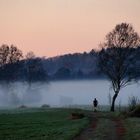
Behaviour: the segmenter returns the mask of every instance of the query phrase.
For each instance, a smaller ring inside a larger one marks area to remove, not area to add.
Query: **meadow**
[[[140,140],[140,118],[132,117],[125,117],[117,111],[117,112],[113,113],[107,112],[109,111],[104,111],[94,112],[90,110],[86,110],[70,108],[19,108],[17,109],[12,109],[0,110],[0,140],[85,140],[92,139],[103,140],[107,140],[111,139],[116,140],[120,139],[127,140]],[[83,113],[86,117],[79,119],[72,119],[71,114],[73,113]]]
[[[6,110],[0,111],[0,140],[49,140],[66,140],[71,139],[76,135],[78,134],[81,129],[85,127],[88,123],[88,119],[86,118],[76,120],[72,120],[70,117],[72,112],[78,112],[82,110],[74,109],[14,109],[12,110]]]

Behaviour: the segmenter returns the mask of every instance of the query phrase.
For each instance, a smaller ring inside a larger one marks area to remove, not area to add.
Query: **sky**
[[[122,22],[126,22],[132,24],[135,30],[140,34],[140,20],[139,16],[140,12],[140,0],[0,0],[0,45],[5,44],[9,45],[14,44],[26,54],[27,52],[32,51],[38,56],[43,56],[50,57],[64,54],[68,53],[81,52],[87,51],[88,52],[92,49],[98,49],[99,44],[104,41],[105,35],[109,32],[118,24]]]

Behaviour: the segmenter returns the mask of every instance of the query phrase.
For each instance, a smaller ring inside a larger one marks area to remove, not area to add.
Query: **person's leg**
[[[97,106],[94,107],[94,112],[97,112]]]

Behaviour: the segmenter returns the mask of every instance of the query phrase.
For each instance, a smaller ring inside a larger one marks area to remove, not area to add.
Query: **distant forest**
[[[39,57],[35,56],[33,52],[29,52],[24,57],[21,50],[20,50],[16,47],[12,45],[10,46],[6,45],[2,45],[0,48],[0,80],[3,81],[24,81],[31,82],[44,81],[53,80],[74,79],[94,79],[105,78],[105,77],[98,67],[98,55],[100,51],[91,50],[90,52],[79,53],[69,54],[53,57],[49,58]],[[140,74],[140,47],[136,48],[132,48],[134,49],[132,51],[136,54],[134,54],[137,59],[136,64],[135,71],[139,76]]]

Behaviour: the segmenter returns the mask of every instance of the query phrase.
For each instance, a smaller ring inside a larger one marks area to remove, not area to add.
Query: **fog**
[[[25,82],[5,83],[1,83],[0,86],[0,107],[17,107],[21,105],[32,106],[40,106],[44,104],[48,104],[51,106],[58,106],[77,105],[88,105],[92,104],[92,100],[96,97],[98,100],[100,105],[108,105],[109,101],[108,97],[109,93],[112,95],[114,94],[112,88],[111,90],[109,81],[103,80],[72,80],[68,81],[52,81],[48,83],[35,83],[29,84]],[[140,99],[140,92],[139,94],[140,89],[140,85],[138,84],[128,85],[127,87],[122,89],[116,101],[116,105],[117,104],[121,103],[123,105],[127,105],[128,101],[128,98],[132,96],[136,96]]]

